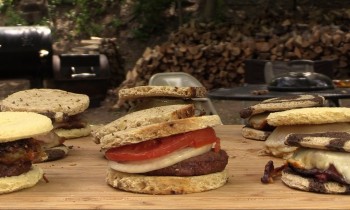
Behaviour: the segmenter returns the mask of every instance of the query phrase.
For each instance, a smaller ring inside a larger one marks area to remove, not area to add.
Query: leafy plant
[[[140,25],[134,32],[134,36],[142,40],[149,38],[150,34],[157,33],[161,33],[165,27],[166,22],[164,16],[164,11],[170,7],[174,0],[151,0],[153,1],[145,0],[139,0],[135,1],[134,10],[135,17],[140,24]]]
[[[22,25],[26,24],[26,22],[20,15],[16,10],[15,6],[14,6],[16,3],[16,1],[12,0],[2,0],[0,6],[0,12],[4,14],[5,14],[6,17],[3,24],[11,26],[12,25]]]

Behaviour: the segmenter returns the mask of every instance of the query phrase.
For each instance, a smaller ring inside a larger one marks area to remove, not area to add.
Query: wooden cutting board
[[[69,155],[64,159],[52,162],[39,164],[44,170],[49,182],[41,181],[34,187],[9,194],[0,195],[0,209],[7,209],[318,209],[345,209],[350,207],[350,196],[338,195],[327,195],[297,191],[284,186],[279,179],[272,184],[262,184],[260,180],[267,160],[274,160],[276,167],[284,161],[266,156],[259,156],[258,152],[263,148],[263,142],[244,139],[240,134],[241,125],[225,125],[216,128],[217,134],[222,140],[222,147],[229,153],[229,163],[227,167],[230,174],[229,182],[224,186],[216,190],[201,193],[182,195],[144,195],[120,191],[110,187],[105,183],[106,161],[99,150],[99,146],[93,143],[90,137],[66,141],[67,146],[71,146]]]

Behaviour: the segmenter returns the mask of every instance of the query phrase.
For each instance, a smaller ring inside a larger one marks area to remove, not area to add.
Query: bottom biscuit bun
[[[77,129],[68,129],[58,128],[53,131],[59,136],[65,139],[70,139],[84,137],[90,135],[91,131],[91,127],[89,126],[86,127]]]
[[[301,176],[289,169],[288,168],[283,170],[281,179],[284,184],[292,188],[304,191],[329,194],[349,194],[350,192],[350,185],[345,185],[335,182],[319,182],[315,179]]]
[[[43,171],[42,169],[38,167],[33,165],[30,171],[27,172],[18,176],[4,177],[0,178],[0,194],[10,193],[16,191],[23,189],[32,187],[37,184],[37,183],[43,176]]]
[[[109,168],[108,170],[106,179],[107,183],[115,188],[122,190],[136,193],[153,194],[165,195],[172,194],[184,194],[202,192],[215,189],[220,187],[224,185],[228,180],[228,174],[226,170],[219,172],[205,175],[197,176],[182,177],[172,176],[147,176],[138,174],[134,174],[119,172]]]

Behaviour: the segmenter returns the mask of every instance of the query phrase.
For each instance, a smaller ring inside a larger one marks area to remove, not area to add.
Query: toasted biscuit
[[[91,128],[88,124],[86,127],[73,129],[66,129],[60,128],[54,129],[54,131],[58,136],[63,138],[66,139],[70,139],[83,137],[88,136],[91,134]]]
[[[119,92],[119,99],[122,100],[141,98],[148,97],[167,97],[188,98],[199,98],[206,97],[207,92],[205,87],[183,87],[163,86],[139,86],[135,87],[122,89]]]
[[[299,134],[290,134],[286,137],[285,144],[289,145],[290,146],[303,147],[320,149],[345,152],[350,152],[350,132],[319,132],[321,133]]]
[[[82,112],[89,107],[89,98],[87,95],[74,93],[56,89],[47,89],[43,88],[41,89],[32,89],[20,91],[12,94],[7,97],[2,101],[1,106],[1,111],[21,111],[34,112],[46,115],[58,122],[62,121],[65,115],[71,116]]]
[[[192,117],[165,122],[157,123],[139,127],[133,128],[126,130],[114,132],[104,136],[100,140],[102,150],[103,149],[108,149],[112,147],[116,147],[124,145],[137,143],[157,138],[165,137],[186,132],[207,128],[222,124],[220,117],[217,115],[205,115],[207,116]]]
[[[265,141],[271,133],[270,131],[265,131],[256,129],[246,126],[244,126],[241,131],[241,133],[244,138],[256,140]]]
[[[343,185],[336,182],[332,182],[328,181],[324,182],[317,182],[315,179],[303,177],[295,173],[290,169],[286,169],[282,171],[282,175],[281,179],[283,183],[292,188],[304,191],[315,192],[319,193],[332,194],[349,194],[350,192],[350,185]]]
[[[31,169],[27,172],[18,176],[4,177],[3,176],[0,180],[0,194],[10,193],[16,191],[23,189],[32,187],[37,184],[40,179],[42,179],[43,175],[43,171],[42,169],[38,167],[33,165]]]
[[[205,175],[197,176],[182,177],[174,176],[146,176],[138,174],[132,174],[120,172],[116,171],[112,169],[108,169],[106,180],[108,184],[118,189],[123,190],[129,191],[137,193],[154,194],[164,195],[171,194],[184,194],[202,192],[210,190],[216,189],[224,185],[229,179],[228,174],[226,170],[219,172]]]
[[[267,118],[268,124],[273,126],[292,125],[299,125],[322,124],[332,123],[345,122],[350,122],[350,108],[342,107],[312,107],[310,108],[303,108],[284,111],[271,113]]]
[[[98,143],[100,138],[111,133],[147,125],[179,119],[194,116],[195,112],[194,105],[190,104],[184,105],[170,105],[151,108],[130,113],[104,126],[93,131],[92,134],[95,138],[95,142]]]
[[[31,137],[51,131],[53,128],[51,120],[47,117],[43,115],[31,112],[0,112],[0,142],[8,142]]]
[[[325,102],[325,101],[324,97],[317,95],[297,95],[293,96],[289,96],[277,98],[273,98],[265,100],[259,103],[249,107],[245,108],[240,111],[240,117],[243,118],[247,118],[253,115],[266,112],[273,112],[286,110],[299,108],[323,106]]]
[[[268,113],[260,113],[262,114],[257,114],[250,117],[249,118],[247,121],[247,125],[255,129],[262,130],[272,130],[275,128],[272,126],[268,125],[267,120],[267,116],[270,114]]]

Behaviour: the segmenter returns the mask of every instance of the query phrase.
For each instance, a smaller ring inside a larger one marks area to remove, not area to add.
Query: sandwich
[[[275,98],[268,99],[248,107],[243,108],[239,113],[241,118],[245,120],[241,133],[244,138],[255,140],[266,141],[270,135],[274,130],[277,127],[268,123],[267,118],[269,115],[271,113],[294,109],[304,108],[309,107],[317,107],[324,106],[325,99],[321,96],[317,95],[304,94],[306,95],[298,95]]]
[[[43,154],[41,144],[43,143],[35,139],[37,136],[44,135],[51,131],[53,127],[51,121],[48,117],[36,113],[28,112],[0,112],[0,194],[8,193],[32,187],[38,183],[43,177],[43,170],[39,167],[32,164],[36,159],[40,159]]]
[[[272,176],[281,175],[281,180],[285,185],[294,189],[311,192],[330,194],[350,194],[350,174],[348,161],[350,161],[350,132],[320,132],[318,133],[313,133],[297,134],[293,133],[288,135],[285,139],[285,144],[296,147],[298,147],[291,157],[286,160],[284,165],[275,169],[271,161],[267,164],[270,169],[265,171],[262,181],[268,183]]]
[[[130,112],[160,106],[178,104],[194,104],[198,113],[202,114],[215,114],[212,106],[208,103],[202,103],[209,101],[202,99],[206,97],[207,91],[205,87],[185,87],[163,86],[137,86],[135,87],[120,89],[118,93],[118,107],[121,107],[129,102],[130,108]]]
[[[328,132],[350,132],[350,108],[342,107],[310,107],[308,108],[303,108],[271,113],[267,118],[267,123],[272,126],[276,127],[272,133],[269,136],[265,142],[265,148],[264,152],[267,154],[286,159],[290,157],[297,148],[298,147],[287,145],[284,142],[286,136],[292,133],[297,134],[311,133]]]
[[[92,135],[96,138],[95,142],[101,144],[101,148],[108,162],[108,170],[106,180],[108,184],[115,188],[136,193],[155,194],[183,194],[201,192],[215,189],[224,185],[228,179],[228,175],[225,169],[228,162],[228,156],[226,152],[220,148],[220,140],[216,135],[213,127],[222,124],[218,115],[194,116],[194,107],[191,103],[190,105],[170,105],[151,108],[134,112],[127,115],[93,132]]]
[[[1,103],[1,111],[10,111],[33,112],[48,116],[52,121],[54,128],[50,134],[42,137],[45,138],[51,138],[53,141],[46,140],[52,143],[45,145],[46,152],[48,153],[47,157],[44,161],[54,160],[62,158],[66,156],[68,152],[68,148],[64,145],[64,141],[68,139],[76,138],[90,135],[91,131],[90,125],[83,119],[81,115],[89,106],[89,98],[87,95],[74,93],[56,89],[46,89],[44,88],[40,89],[32,89],[16,92],[3,99]]]

